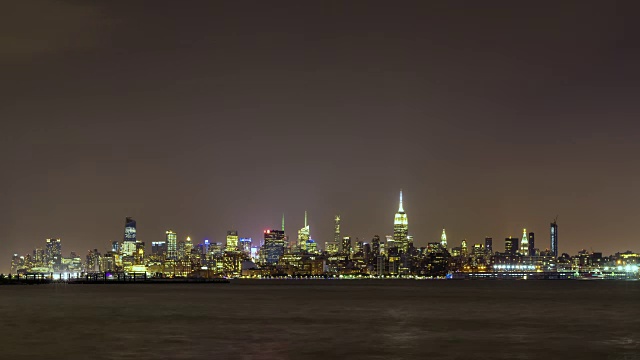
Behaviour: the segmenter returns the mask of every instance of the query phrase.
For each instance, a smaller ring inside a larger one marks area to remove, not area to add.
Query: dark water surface
[[[236,280],[230,284],[108,285],[64,285],[0,286],[0,359],[365,359],[640,359],[640,282],[588,281],[434,281],[264,280],[260,281]]]

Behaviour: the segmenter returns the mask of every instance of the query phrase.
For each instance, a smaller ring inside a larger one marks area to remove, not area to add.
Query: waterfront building
[[[524,256],[529,256],[529,250],[528,235],[526,229],[526,227],[523,231],[522,237],[520,245],[520,254]]]
[[[394,225],[393,238],[396,244],[401,252],[408,252],[409,248],[408,229],[408,222],[407,215],[403,208],[403,204],[402,189],[400,192],[399,207],[398,211],[394,217]]]

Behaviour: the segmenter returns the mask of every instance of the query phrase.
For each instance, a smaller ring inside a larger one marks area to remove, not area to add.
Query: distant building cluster
[[[284,214],[281,228],[264,230],[259,246],[250,238],[240,238],[237,230],[228,230],[225,243],[205,241],[194,244],[189,236],[180,241],[177,233],[170,229],[166,230],[164,240],[151,242],[151,252],[147,253],[145,243],[137,239],[137,225],[134,219],[126,217],[123,240],[112,242],[111,249],[103,253],[96,249],[88,251],[84,259],[72,252],[69,257],[62,257],[62,241],[58,238],[46,239],[44,248],[38,248],[26,256],[12,255],[11,274],[64,274],[71,277],[93,274],[129,273],[164,278],[189,277],[307,277],[312,276],[357,278],[362,277],[488,278],[543,278],[547,279],[581,278],[585,279],[598,278],[625,279],[638,277],[639,255],[629,251],[609,256],[584,250],[573,256],[558,252],[558,230],[557,219],[550,223],[548,248],[544,250],[537,249],[535,234],[524,229],[521,237],[508,236],[504,240],[504,252],[493,251],[493,238],[487,236],[482,243],[468,244],[466,238],[458,246],[450,247],[444,228],[439,242],[429,242],[426,247],[416,247],[409,232],[408,219],[404,210],[401,190],[399,207],[394,217],[393,234],[382,238],[376,234],[369,243],[341,234],[341,216],[334,216],[334,240],[325,242],[322,251],[312,238],[305,211],[304,225],[292,240],[285,231]]]

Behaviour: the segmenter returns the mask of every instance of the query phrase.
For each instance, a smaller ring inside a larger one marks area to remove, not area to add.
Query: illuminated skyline
[[[242,236],[260,239],[264,228],[280,229],[280,215],[285,211],[290,230],[300,229],[306,209],[313,237],[321,246],[333,237],[332,217],[342,215],[341,233],[354,238],[391,234],[389,209],[397,208],[397,189],[405,189],[411,232],[418,247],[439,239],[443,226],[452,245],[465,238],[472,244],[486,237],[519,237],[523,227],[542,235],[558,213],[562,224],[560,252],[577,253],[582,247],[612,253],[625,250],[640,251],[634,227],[640,217],[637,156],[640,151],[640,133],[636,90],[640,77],[638,46],[633,45],[640,26],[635,2],[520,3],[442,2],[407,1],[390,7],[387,2],[286,2],[277,7],[260,1],[193,4],[188,7],[156,2],[152,13],[143,3],[39,1],[36,9],[25,2],[16,2],[5,20],[0,49],[0,76],[5,84],[0,111],[0,158],[5,176],[0,178],[0,254],[23,253],[47,237],[62,237],[66,248],[84,251],[122,239],[122,216],[130,216],[139,221],[137,237],[147,243],[162,241],[168,227],[195,240],[222,239],[228,229],[237,229]],[[7,257],[0,257],[0,269],[8,269]]]

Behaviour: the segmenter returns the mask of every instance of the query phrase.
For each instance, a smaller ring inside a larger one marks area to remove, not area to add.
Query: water
[[[243,280],[231,284],[109,285],[64,285],[0,286],[0,359],[231,359],[546,359],[640,359],[640,282],[588,281],[427,281],[269,280],[257,281]]]

